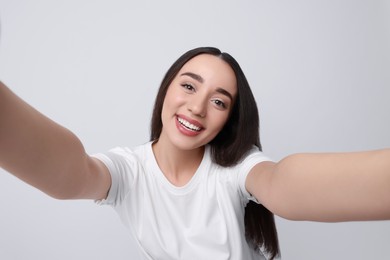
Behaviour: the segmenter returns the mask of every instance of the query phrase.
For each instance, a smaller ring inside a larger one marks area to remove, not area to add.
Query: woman
[[[165,76],[157,96],[152,122],[151,141],[133,149],[117,148],[107,153],[90,156],[86,154],[81,143],[72,133],[43,116],[17,97],[2,84],[0,90],[0,165],[16,176],[56,198],[65,199],[90,198],[114,206],[132,235],[135,236],[146,259],[258,259],[264,253],[270,258],[274,258],[279,252],[272,213],[293,220],[336,221],[390,219],[390,149],[358,153],[330,154],[302,154],[292,155],[276,163],[270,161],[260,151],[257,108],[245,77],[236,61],[229,55],[214,48],[199,48],[187,52],[175,62]]]

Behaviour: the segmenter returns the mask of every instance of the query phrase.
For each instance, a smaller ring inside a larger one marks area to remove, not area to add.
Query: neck
[[[155,158],[161,170],[167,179],[173,184],[177,186],[182,186],[189,182],[195,173],[199,166],[203,158],[204,152],[205,147],[203,146],[195,149],[187,150],[180,149],[171,144],[160,139],[156,142],[152,146]]]

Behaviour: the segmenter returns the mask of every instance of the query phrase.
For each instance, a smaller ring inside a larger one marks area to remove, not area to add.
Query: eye
[[[218,99],[213,100],[213,102],[219,107],[223,109],[226,109],[227,108],[226,104],[222,101]]]
[[[180,85],[187,91],[190,92],[194,92],[195,90],[195,89],[192,85],[187,83],[184,83]]]

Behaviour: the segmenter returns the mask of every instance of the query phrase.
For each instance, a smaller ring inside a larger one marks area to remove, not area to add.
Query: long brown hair
[[[235,74],[237,83],[237,97],[230,116],[222,130],[209,144],[211,148],[211,153],[213,161],[221,166],[228,167],[237,164],[254,145],[261,151],[261,147],[259,135],[259,118],[257,105],[247,80],[237,61],[229,54],[212,47],[201,47],[189,51],[183,54],[179,59],[174,62],[165,75],[163,79],[156,98],[151,121],[151,141],[159,139],[162,129],[161,113],[167,90],[171,83],[185,63],[194,57],[201,54],[209,54],[219,57],[230,65]],[[279,246],[276,228],[273,214],[262,205],[250,201],[245,208],[245,234],[248,241],[256,251],[261,249],[268,253],[272,260],[280,254]]]

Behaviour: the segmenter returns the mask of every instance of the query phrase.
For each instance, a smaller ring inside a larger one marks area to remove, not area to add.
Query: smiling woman
[[[186,52],[173,64],[164,77],[156,98],[151,125],[151,138],[149,142],[132,148],[122,147],[91,156],[86,153],[80,141],[73,133],[47,118],[12,93],[4,84],[0,84],[0,165],[12,174],[53,197],[61,199],[94,199],[100,204],[112,205],[136,242],[136,246],[145,259],[275,259],[280,253],[273,213],[288,219],[331,222],[336,221],[390,219],[390,149],[356,153],[296,154],[274,163],[262,153],[259,137],[259,122],[257,106],[246,78],[240,67],[233,57],[213,47],[201,47]]]
[[[259,125],[256,104],[244,75],[239,65],[229,54],[220,52],[217,48],[206,47],[190,50],[178,59],[171,67],[164,78],[157,96],[152,121],[152,136],[150,142],[130,151],[117,149],[105,154],[95,155],[109,167],[113,182],[107,198],[103,203],[113,205],[119,213],[122,219],[127,219],[126,224],[132,227],[143,249],[155,259],[225,259],[229,256],[233,259],[259,259],[266,255],[271,259],[279,254],[279,250],[273,214],[261,205],[255,203],[256,199],[249,194],[245,187],[246,176],[253,165],[268,160],[260,151],[258,129],[239,123],[252,121],[253,126]],[[142,219],[133,216],[134,212],[142,212]],[[224,151],[223,161],[217,161]],[[131,163],[121,162],[121,157]],[[248,130],[255,130],[251,133],[243,134]],[[126,181],[130,174],[132,182]],[[168,246],[165,241],[172,241]],[[223,163],[229,158],[228,164]]]
[[[1,28],[0,75],[0,110],[0,259],[116,259],[269,259],[281,252],[282,259],[355,259],[389,259],[390,221],[360,221],[389,219],[389,150],[360,151],[390,147],[390,101],[389,4],[384,1],[206,1],[111,1],[97,0],[75,1],[18,1],[2,0],[0,10]],[[218,46],[234,55],[240,65],[229,55],[214,48],[192,48],[205,45]],[[59,199],[89,199],[62,201],[49,198],[39,190]],[[13,175],[34,186],[24,185]],[[159,82],[169,67],[158,91]],[[342,221],[355,222],[333,224]]]

